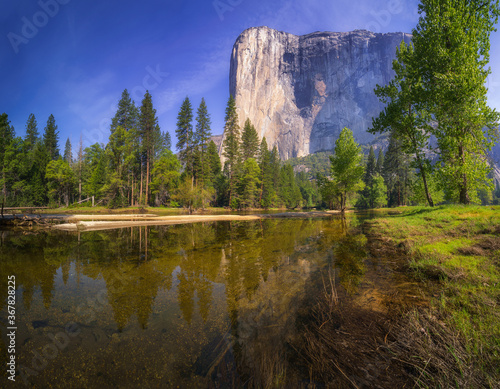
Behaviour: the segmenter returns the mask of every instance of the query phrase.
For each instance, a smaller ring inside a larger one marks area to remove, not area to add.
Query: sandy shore
[[[68,218],[66,223],[52,226],[51,228],[66,231],[91,231],[142,226],[165,225],[220,221],[247,221],[274,218],[301,218],[324,217],[330,216],[339,212],[337,211],[329,211],[323,212],[316,211],[312,212],[290,212],[271,214],[241,215],[186,215],[164,216],[157,216],[152,214],[136,215],[73,215]]]

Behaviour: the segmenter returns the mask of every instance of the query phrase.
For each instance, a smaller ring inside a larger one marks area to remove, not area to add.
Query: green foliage
[[[379,152],[378,156],[375,170],[377,174],[382,174],[383,170],[384,162],[384,154],[382,149],[380,149]]]
[[[246,119],[241,138],[242,145],[241,143],[242,156],[243,162],[250,158],[256,158],[259,151],[259,140],[257,132],[251,121],[248,118]]]
[[[74,174],[71,168],[67,162],[60,158],[59,159],[50,161],[46,168],[46,178],[48,182],[49,194],[58,204],[61,204],[61,199],[63,199],[66,206],[69,206],[69,199],[70,191],[74,181]]]
[[[316,177],[319,173],[323,176],[328,176],[330,173],[330,156],[333,154],[330,152],[317,152],[319,153],[310,154],[306,156],[302,157],[292,158],[287,161],[289,163],[293,166],[295,171],[305,171],[312,177]]]
[[[385,206],[387,203],[387,188],[381,175],[376,172],[372,179],[372,182],[369,193],[369,198],[370,208],[379,208]]]
[[[261,171],[257,162],[254,158],[248,158],[243,164],[238,191],[239,193],[239,202],[240,208],[253,208],[258,206],[260,193],[261,181],[260,179]]]
[[[407,205],[411,194],[411,188],[413,180],[413,172],[410,166],[410,156],[404,153],[403,150],[400,138],[395,136],[391,135],[387,152],[384,159],[384,163],[382,175],[384,178],[388,191],[388,207],[396,206]]]
[[[427,202],[426,194],[421,175],[418,175],[416,179],[412,184],[411,194],[409,199],[413,204],[418,205],[425,205]],[[428,190],[435,204],[441,204],[444,200],[444,192],[439,181],[435,175],[429,175],[427,178],[427,184]]]
[[[239,169],[240,159],[240,129],[238,123],[238,117],[234,98],[231,95],[227,104],[226,110],[224,131],[223,150],[223,154],[225,158],[225,166],[229,180],[229,202],[230,206],[234,205],[232,198],[235,193],[237,178],[237,170]]]
[[[334,155],[330,157],[332,181],[334,182],[340,197],[340,210],[344,211],[346,207],[347,195],[365,188],[362,180],[364,173],[364,169],[362,163],[363,158],[360,147],[355,141],[351,130],[345,127],[341,132],[335,144]]]
[[[160,204],[166,205],[179,181],[181,165],[176,156],[169,150],[165,150],[162,154],[160,158],[155,164],[155,166],[152,172],[152,181],[151,186],[153,194],[158,194]]]
[[[180,203],[184,208],[188,209],[190,214],[192,213],[194,209],[203,208],[207,205],[209,201],[212,201],[216,191],[212,188],[205,188],[201,186],[192,186],[191,179],[188,177],[184,177],[186,178],[181,181],[172,198]]]
[[[425,95],[425,103],[437,125],[433,132],[436,137],[440,153],[439,176],[444,186],[450,189],[449,194],[450,199],[466,204],[474,200],[477,190],[483,188],[493,189],[492,181],[486,177],[489,170],[486,155],[498,137],[499,114],[487,105],[485,82],[490,70],[486,67],[489,61],[490,34],[495,28],[500,12],[498,1],[492,0],[481,1],[475,0],[466,2],[457,0],[447,1],[422,0],[419,11],[422,16],[413,32],[413,42],[415,49],[415,58]]]
[[[26,132],[25,141],[27,142],[28,146],[28,150],[31,151],[34,149],[35,145],[39,140],[39,134],[36,120],[35,115],[31,113],[29,116],[26,126]]]
[[[138,110],[134,102],[131,98],[126,88],[122,93],[120,101],[118,102],[118,106],[117,111],[114,116],[110,127],[111,135],[119,127],[123,128],[126,132],[138,128],[138,124],[139,114]]]
[[[185,171],[190,172],[190,176],[194,175],[193,171],[194,165],[194,136],[192,122],[193,118],[192,107],[189,98],[186,97],[181,106],[177,119],[176,135],[178,140],[176,146],[179,151],[179,159],[183,165]]]
[[[73,159],[72,156],[72,150],[71,143],[69,138],[68,137],[65,146],[65,148],[63,158],[64,162],[65,160],[70,166],[71,164]]]
[[[210,178],[212,178],[212,171],[210,171],[210,161],[208,155],[208,148],[211,135],[211,123],[210,118],[204,98],[202,98],[200,105],[197,111],[196,126],[194,136],[194,146],[196,149],[196,155],[197,167],[195,173],[196,179],[198,183],[205,186],[210,184]]]
[[[268,150],[266,138],[264,137],[261,142],[259,156],[259,164],[261,171],[261,181],[260,204],[263,208],[268,208],[276,206],[278,201],[276,190],[278,182],[278,176],[280,167],[277,149],[275,148],[271,151]]]
[[[377,86],[375,92],[381,101],[387,105],[383,112],[373,122],[373,127],[369,132],[389,132],[393,142],[397,142],[397,153],[404,153],[413,158],[413,166],[418,168],[424,187],[426,199],[430,206],[435,205],[427,184],[432,168],[424,152],[430,148],[429,141],[430,135],[433,129],[430,125],[431,116],[429,111],[426,107],[426,93],[422,85],[421,76],[418,71],[418,62],[412,45],[407,45],[402,41],[396,53],[396,58],[393,62],[393,69],[396,75],[394,79],[385,87]],[[392,182],[388,182],[388,186],[392,186]],[[402,204],[399,199],[398,205]],[[395,151],[394,147],[391,152]]]
[[[45,148],[50,156],[51,160],[55,160],[59,158],[58,140],[58,136],[59,132],[57,130],[58,127],[55,123],[55,117],[51,114],[47,120],[47,124],[44,130],[43,141]]]
[[[301,206],[302,196],[300,190],[295,181],[295,176],[292,165],[286,164],[280,168],[279,185],[278,194],[281,202],[288,208],[291,209]]]

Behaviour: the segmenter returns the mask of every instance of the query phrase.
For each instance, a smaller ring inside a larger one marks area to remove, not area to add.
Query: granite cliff
[[[230,70],[230,92],[235,98],[241,127],[248,117],[255,126],[261,138],[265,136],[270,148],[276,144],[282,159],[306,155],[319,151],[332,149],[343,126],[352,129],[358,142],[367,143],[374,139],[367,131],[373,119],[383,108],[373,91],[377,84],[384,85],[393,78],[392,64],[397,48],[403,39],[407,44],[411,39],[411,35],[403,33],[378,34],[363,30],[344,33],[318,32],[302,36],[298,36],[264,27],[246,29],[237,39],[232,50]]]

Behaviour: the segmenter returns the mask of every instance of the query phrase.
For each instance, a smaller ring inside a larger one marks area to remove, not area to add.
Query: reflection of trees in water
[[[339,270],[339,276],[341,285],[345,288],[348,293],[355,293],[364,276],[365,270],[364,259],[366,258],[367,254],[365,247],[367,240],[365,236],[361,234],[356,235],[347,233],[347,234],[339,239],[334,247],[334,267]]]
[[[70,234],[53,234],[45,232],[27,236],[11,233],[3,234],[0,266],[3,274],[16,274],[17,287],[22,287],[25,306],[29,311],[34,290],[40,287],[45,308],[50,308],[57,270],[61,268],[63,283],[67,284],[71,268],[75,269],[77,280],[83,275],[95,280],[102,279],[106,284],[108,301],[113,311],[115,321],[119,329],[123,329],[133,315],[137,316],[140,325],[146,329],[157,293],[163,289],[170,290],[174,282],[172,276],[177,268],[176,282],[178,289],[178,302],[184,319],[189,323],[197,311],[205,322],[210,313],[214,283],[225,283],[228,311],[233,323],[233,331],[237,330],[239,304],[242,298],[250,301],[262,282],[266,281],[271,271],[276,271],[285,257],[287,261],[294,258],[294,253],[310,246],[312,251],[327,251],[334,247],[335,265],[348,288],[359,283],[362,273],[363,242],[359,238],[347,236],[339,239],[345,229],[341,221],[327,222],[303,219],[270,219],[253,222],[235,222],[201,223],[175,226],[143,227],[106,231],[81,233],[78,237]],[[5,304],[7,288],[5,284],[0,291],[1,304]],[[1,279],[0,286],[7,280]]]

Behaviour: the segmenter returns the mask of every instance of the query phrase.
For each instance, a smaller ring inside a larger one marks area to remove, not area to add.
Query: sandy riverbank
[[[53,229],[68,231],[91,231],[142,226],[183,224],[188,223],[223,221],[247,221],[274,218],[308,218],[327,217],[340,212],[336,211],[327,211],[323,212],[317,211],[312,212],[289,212],[273,214],[237,215],[225,214],[227,215],[187,215],[165,216],[157,216],[152,214],[132,215],[73,215],[68,218],[66,223],[52,226]]]

